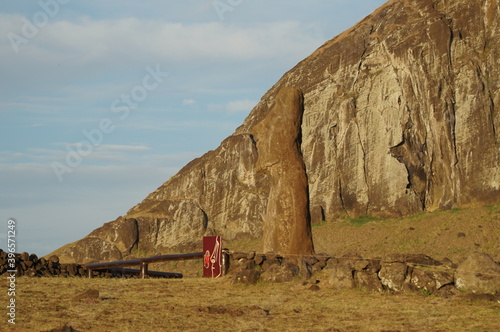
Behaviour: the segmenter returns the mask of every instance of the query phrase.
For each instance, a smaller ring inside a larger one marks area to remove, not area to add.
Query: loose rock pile
[[[458,265],[446,259],[441,262],[421,254],[394,254],[378,259],[367,259],[357,255],[348,255],[338,258],[319,255],[303,257],[286,258],[272,254],[265,255],[252,253],[230,253],[230,265],[228,273],[236,281],[245,283],[254,284],[259,281],[270,282],[284,282],[303,279],[338,289],[346,289],[359,288],[376,291],[401,291],[414,290],[429,294],[438,292],[445,296],[457,294],[464,291],[480,294],[487,294],[500,295],[500,265],[492,260],[490,256],[482,253],[473,254],[465,261]]]

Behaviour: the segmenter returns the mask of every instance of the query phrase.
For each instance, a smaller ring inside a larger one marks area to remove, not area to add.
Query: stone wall
[[[54,255],[48,258],[40,258],[35,254],[30,254],[26,252],[21,253],[15,253],[14,256],[16,262],[15,265],[16,276],[43,277],[61,276],[62,277],[88,276],[88,272],[82,265],[76,264],[60,264],[58,257]],[[8,264],[8,253],[3,251],[0,248],[0,275],[1,275],[12,269]]]
[[[356,288],[374,291],[419,291],[426,294],[436,293],[445,296],[450,296],[462,293],[485,294],[496,296],[500,301],[500,263],[493,261],[489,255],[482,253],[474,253],[458,265],[447,259],[439,261],[422,254],[394,254],[381,258],[364,258],[356,254],[339,257],[332,257],[324,254],[286,257],[272,254],[229,252],[229,256],[226,277],[237,282],[252,284],[260,282],[282,282],[301,281],[307,284],[313,284],[316,288],[323,287],[338,289],[351,289]],[[15,253],[17,276],[40,277],[88,277],[88,271],[82,264],[60,264],[58,257],[38,258],[36,254]],[[118,269],[114,271],[93,271],[93,277],[130,277],[135,275],[121,273]],[[8,254],[0,249],[0,276],[8,272]]]
[[[15,264],[16,277],[26,276],[29,277],[88,277],[88,270],[84,265],[78,264],[61,264],[58,256],[54,255],[48,258],[40,258],[35,254],[30,254],[26,252],[21,253],[15,253],[14,255],[16,263]],[[111,271],[104,270],[102,271],[93,271],[93,277],[102,277],[106,278],[119,277],[138,277],[138,274],[125,273],[120,269],[115,269]],[[9,268],[8,253],[0,249],[0,276],[13,269]]]
[[[248,253],[231,253],[228,271],[228,277],[233,278],[235,282],[254,284],[261,282],[285,282],[302,280],[314,284],[337,289],[350,289],[357,288],[375,291],[419,291],[427,294],[436,293],[447,296],[467,292],[482,294],[500,295],[500,264],[493,261],[488,255],[481,253],[472,254],[469,258],[460,264],[456,264],[446,259],[441,262],[423,254],[397,254],[389,255],[383,258],[368,259],[357,255],[351,255],[340,257],[331,257],[323,255],[283,257],[271,254],[258,254],[254,252]]]

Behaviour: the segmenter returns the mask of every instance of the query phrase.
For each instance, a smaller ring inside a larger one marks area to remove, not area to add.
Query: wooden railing
[[[88,270],[89,279],[93,277],[93,271],[100,270],[116,270],[119,268],[134,266],[140,266],[140,270],[130,269],[122,269],[122,272],[129,273],[138,273],[142,279],[147,275],[168,277],[173,278],[182,278],[182,274],[178,273],[161,272],[153,271],[148,271],[148,265],[154,263],[172,261],[198,259],[203,258],[203,252],[197,252],[195,253],[164,255],[154,256],[146,258],[140,258],[131,260],[110,262],[87,264],[84,265]]]

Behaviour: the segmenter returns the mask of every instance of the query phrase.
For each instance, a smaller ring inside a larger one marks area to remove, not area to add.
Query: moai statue
[[[305,166],[303,161],[300,147],[301,127],[303,108],[303,96],[301,91],[296,88],[287,87],[280,90],[276,96],[274,105],[265,118],[253,127],[252,133],[256,141],[258,156],[256,164],[256,171],[266,174],[270,181],[270,190],[267,208],[264,218],[263,227],[263,252],[272,252],[283,255],[306,255],[314,253],[310,221],[308,184]]]

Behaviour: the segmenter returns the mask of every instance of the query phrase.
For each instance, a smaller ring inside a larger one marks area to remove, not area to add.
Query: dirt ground
[[[286,331],[498,331],[500,315],[500,302],[473,300],[463,297],[445,298],[417,293],[380,293],[357,290],[334,290],[319,284],[319,290],[310,290],[310,284],[305,285],[300,281],[281,284],[258,284],[253,286],[237,284],[226,278],[218,279],[189,278],[183,279],[96,279],[74,278],[34,278],[22,277],[17,280],[17,301],[16,326],[2,322],[2,330],[23,331],[46,331],[66,325],[80,331]],[[99,290],[98,298],[74,299],[88,290]],[[7,303],[6,292],[1,292],[0,303]]]

